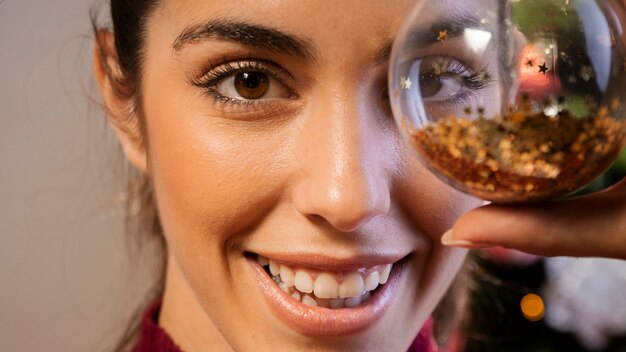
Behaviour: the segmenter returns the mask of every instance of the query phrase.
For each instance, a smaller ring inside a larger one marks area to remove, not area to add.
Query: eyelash
[[[472,96],[472,94],[489,86],[493,82],[492,78],[484,79],[484,77],[491,77],[491,76],[486,66],[479,69],[472,73],[469,67],[473,66],[471,62],[468,66],[458,60],[449,56],[440,56],[435,58],[442,67],[442,70],[448,75],[455,75],[460,77],[465,87],[469,91],[464,91],[451,102],[446,102],[447,105],[451,103],[457,106],[469,103]]]
[[[291,90],[283,78],[286,71],[281,67],[271,62],[260,59],[247,59],[243,60],[233,61],[221,64],[216,67],[209,62],[208,67],[213,67],[215,68],[202,70],[203,73],[191,79],[191,84],[199,88],[203,88],[203,93],[210,95],[215,101],[230,105],[244,107],[270,103],[266,100],[250,100],[231,98],[220,93],[216,86],[227,78],[242,72],[260,72],[266,74],[271,78],[277,81],[287,89]]]
[[[281,84],[287,89],[291,90],[281,77],[287,72],[283,68],[271,62],[260,59],[246,59],[228,62],[215,67],[209,61],[208,67],[214,67],[213,69],[204,69],[202,74],[198,75],[191,79],[191,84],[199,88],[203,88],[203,93],[210,95],[215,101],[228,105],[238,107],[243,107],[256,106],[271,103],[265,100],[252,100],[238,99],[226,96],[220,93],[216,86],[227,78],[242,72],[251,71],[264,73]],[[454,102],[446,102],[459,105],[468,103],[471,98],[472,93],[485,88],[490,85],[491,81],[480,78],[490,74],[485,67],[484,67],[472,73],[466,65],[453,58],[446,56],[437,57],[446,74],[456,75],[461,78],[464,85],[469,91],[465,91],[455,98]]]

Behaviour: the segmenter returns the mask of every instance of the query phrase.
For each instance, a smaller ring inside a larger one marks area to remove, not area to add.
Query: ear
[[[135,108],[134,92],[128,87],[124,87],[123,73],[120,67],[116,50],[114,36],[111,32],[105,29],[99,29],[94,44],[94,55],[93,68],[102,97],[107,117],[123,148],[126,157],[132,165],[143,173],[147,173],[147,154],[142,133],[141,122]]]

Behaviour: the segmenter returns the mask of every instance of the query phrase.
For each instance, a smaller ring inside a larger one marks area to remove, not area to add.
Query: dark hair
[[[125,116],[133,121],[118,121],[122,116],[116,116],[111,122],[137,138],[142,148],[147,148],[148,142],[146,138],[141,96],[142,66],[146,33],[146,21],[159,3],[159,0],[110,0],[111,30],[99,26],[97,19],[97,11],[92,11],[91,16],[97,51],[115,93],[120,98],[129,101],[131,112]],[[147,306],[162,296],[164,288],[166,256],[165,251],[165,244],[151,182],[148,176],[131,169],[127,177],[127,187],[125,201],[125,224],[127,235],[128,248],[132,254],[133,249],[140,253],[147,245],[154,246],[154,250],[157,254],[156,280],[141,305],[137,307],[113,350],[121,352],[131,350],[139,335],[142,315]],[[110,67],[107,59],[112,55],[118,67]],[[110,47],[111,43],[106,38],[112,32],[114,40],[114,48]]]
[[[145,53],[146,23],[151,14],[161,2],[157,0],[110,0],[110,9],[112,28],[108,29],[98,26],[96,12],[92,12],[92,23],[95,36],[97,52],[116,94],[130,103],[129,121],[119,121],[114,118],[111,122],[137,138],[143,148],[148,148],[149,142],[146,137],[141,97],[142,67]],[[165,253],[165,242],[152,187],[149,177],[133,170],[128,182],[128,195],[126,199],[126,228],[131,245],[135,244],[140,251],[149,240],[160,252],[157,280],[145,301],[135,312],[123,334],[115,346],[114,351],[127,351],[132,348],[138,337],[141,324],[142,314],[149,304],[163,296],[166,258]],[[438,341],[444,345],[450,333],[461,322],[467,295],[468,277],[466,269],[461,271],[433,314],[435,321],[434,331]],[[115,59],[117,67],[109,67],[107,59]],[[114,40],[114,48],[106,38],[112,32]],[[130,125],[132,130],[128,131]]]

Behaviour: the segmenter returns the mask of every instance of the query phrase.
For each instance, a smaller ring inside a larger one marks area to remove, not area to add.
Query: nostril
[[[347,233],[355,231],[367,224],[372,219],[387,212],[382,209],[368,208],[367,207],[363,208],[356,207],[354,208],[346,208],[322,215],[315,215],[314,221],[321,223],[327,223],[339,231]]]
[[[316,182],[309,178],[307,182],[303,182],[295,189],[293,202],[298,212],[306,217],[313,223],[320,225],[329,225],[342,232],[353,232],[367,223],[373,218],[388,213],[390,206],[390,192],[385,182],[377,182],[371,179],[364,179],[359,182],[345,182],[340,185],[335,184],[330,186],[320,181]],[[321,193],[322,188],[327,190]]]

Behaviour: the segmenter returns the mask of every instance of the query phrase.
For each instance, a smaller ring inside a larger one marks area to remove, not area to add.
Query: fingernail
[[[443,245],[450,246],[461,247],[471,249],[480,249],[487,248],[495,246],[490,244],[484,243],[478,243],[463,239],[458,239],[454,238],[453,230],[447,230],[441,238],[441,242]]]

